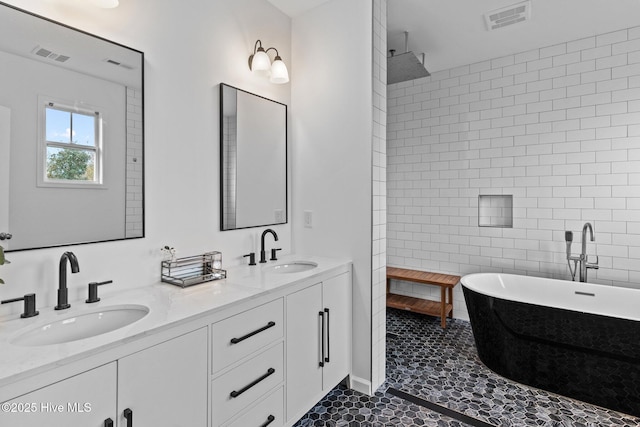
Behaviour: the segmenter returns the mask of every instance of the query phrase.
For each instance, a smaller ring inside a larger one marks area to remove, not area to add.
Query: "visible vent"
[[[133,70],[136,68],[132,66],[112,59],[106,58],[105,60],[104,58],[104,62],[129,70]]]
[[[503,8],[491,11],[484,15],[487,28],[490,31],[529,20],[531,15],[531,5],[530,1],[526,1]]]
[[[38,56],[52,60],[58,62],[65,62],[71,58],[68,56],[55,53],[50,50],[43,48],[38,45],[30,52]]]
[[[47,49],[36,47],[36,51],[35,54],[42,57],[47,57],[53,53]]]

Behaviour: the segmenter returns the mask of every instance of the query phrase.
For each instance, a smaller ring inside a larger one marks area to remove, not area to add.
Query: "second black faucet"
[[[261,238],[261,242],[260,263],[265,263],[267,262],[266,258],[265,241],[265,236],[269,233],[273,235],[275,241],[278,241],[278,237],[275,231],[271,229],[267,229],[262,233]]]

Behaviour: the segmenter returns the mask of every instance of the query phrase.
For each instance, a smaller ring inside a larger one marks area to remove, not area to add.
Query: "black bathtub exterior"
[[[518,382],[636,416],[640,416],[640,322],[506,300],[484,295],[462,285],[479,357],[486,366],[498,374]]]

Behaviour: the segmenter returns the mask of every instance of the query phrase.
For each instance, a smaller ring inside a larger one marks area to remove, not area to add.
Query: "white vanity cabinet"
[[[244,426],[253,425],[259,426],[265,423],[273,427],[283,425],[284,402],[282,396],[282,387],[284,383],[284,302],[282,297],[214,323],[211,327],[212,331],[212,380],[211,391],[212,413],[212,426],[216,427],[222,425]],[[249,420],[257,422],[248,425]]]
[[[134,425],[143,426],[174,426],[207,427],[207,331],[205,327],[143,350],[102,366],[55,383],[2,404],[2,408],[11,408],[15,405],[16,413],[0,411],[0,426],[41,427],[129,427]]]
[[[114,427],[116,415],[116,392],[117,362],[112,362],[102,366],[55,383],[3,403],[0,413],[0,426],[31,427],[70,427],[74,426],[93,427]]]
[[[194,331],[122,358],[118,360],[118,427],[143,426],[174,426],[207,427],[207,359],[207,327]],[[131,423],[124,414],[127,410],[131,411],[130,417],[136,424]]]
[[[0,427],[133,427],[150,426],[173,427],[276,427],[291,426],[351,371],[351,267],[349,263],[314,257],[322,266],[312,274],[294,273],[289,281],[249,267],[239,267],[237,284],[229,281],[202,285],[190,292],[175,287],[159,286],[122,296],[124,303],[148,304],[151,312],[134,329],[135,333],[110,338],[105,334],[95,347],[89,342],[31,349],[8,345],[3,350],[12,351],[9,363],[19,368],[23,360],[37,361],[31,369],[41,368],[40,372],[15,369],[24,376],[12,379],[7,375],[0,379],[0,400],[7,400],[0,411]],[[17,331],[0,331],[1,344]],[[0,371],[7,366],[0,363]],[[80,351],[74,345],[84,346]]]
[[[345,273],[288,295],[286,299],[287,326],[286,330],[287,350],[287,388],[286,392],[287,418],[291,422],[297,420],[328,392],[350,373],[351,343],[351,279],[349,274]]]

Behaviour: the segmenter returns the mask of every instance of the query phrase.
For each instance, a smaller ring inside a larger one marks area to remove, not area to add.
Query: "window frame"
[[[40,96],[38,104],[38,150],[37,187],[69,188],[83,188],[106,189],[103,172],[105,160],[103,129],[104,113],[100,108],[83,103],[67,101]],[[94,124],[95,145],[92,146],[47,140],[47,128],[46,113],[51,108],[71,114],[75,113],[95,117]],[[47,177],[47,152],[49,147],[70,149],[94,153],[94,180],[76,180],[52,179]],[[82,104],[79,107],[73,104]]]

